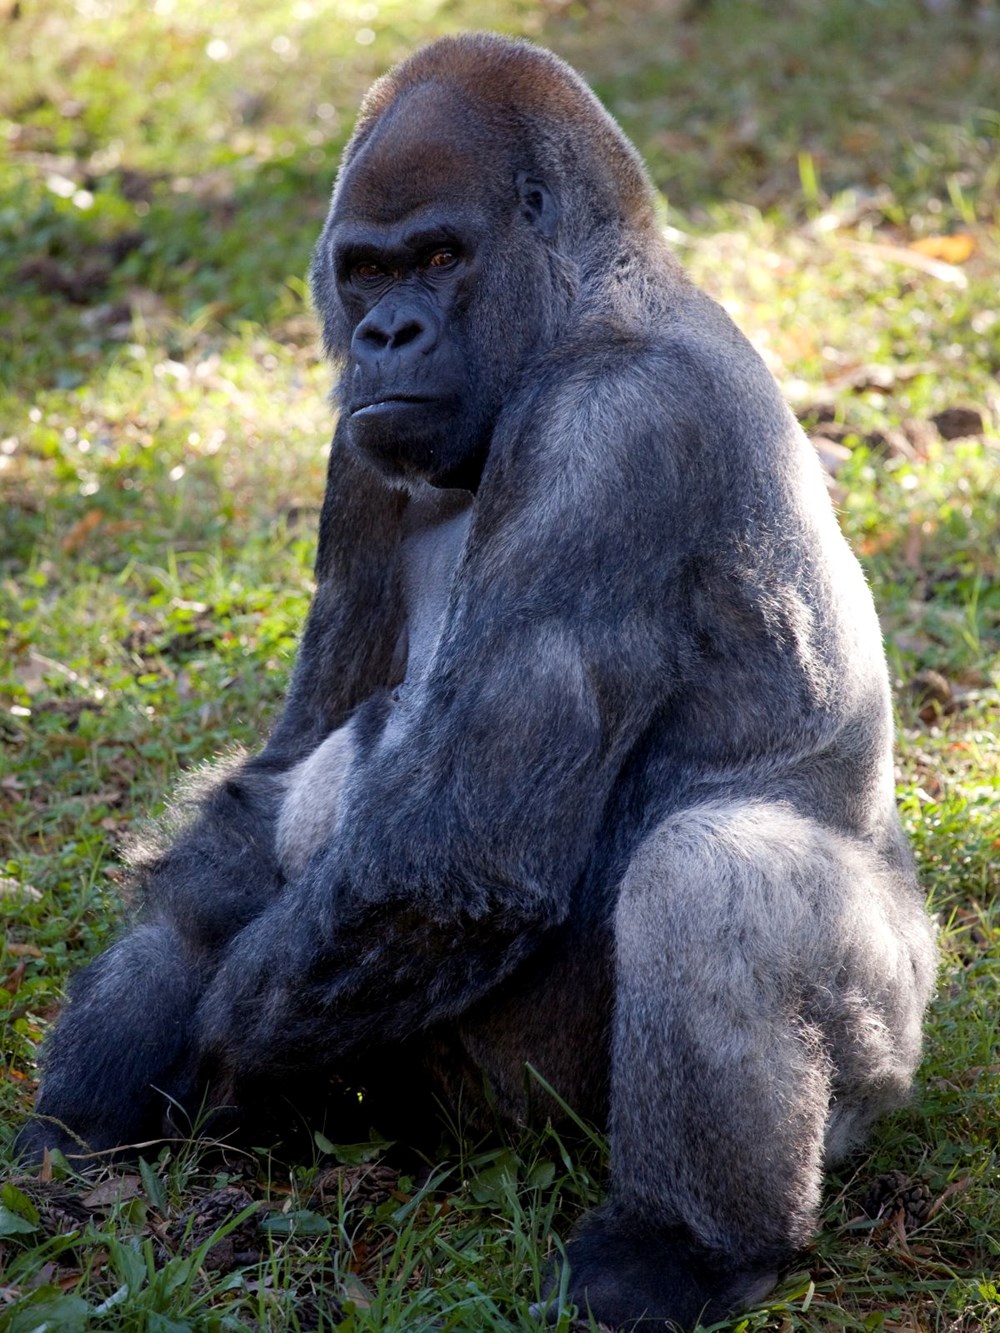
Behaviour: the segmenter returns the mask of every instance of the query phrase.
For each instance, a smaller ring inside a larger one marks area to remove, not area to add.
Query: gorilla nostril
[[[376,324],[366,324],[358,328],[356,336],[369,350],[381,350],[387,347],[392,340],[392,336]]]
[[[368,357],[389,353],[400,353],[407,349],[417,351],[429,341],[434,342],[428,323],[410,312],[385,313],[373,311],[357,328],[354,338],[355,350]]]
[[[394,333],[391,340],[393,348],[399,349],[411,343],[421,337],[424,332],[424,326],[416,320],[410,320]]]

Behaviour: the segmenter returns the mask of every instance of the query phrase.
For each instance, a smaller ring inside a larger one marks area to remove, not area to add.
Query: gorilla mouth
[[[380,415],[402,410],[411,407],[428,405],[436,401],[432,397],[412,395],[396,395],[378,399],[352,407],[350,412],[351,418]]]

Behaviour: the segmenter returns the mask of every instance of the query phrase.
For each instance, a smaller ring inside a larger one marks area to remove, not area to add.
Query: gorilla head
[[[370,93],[347,151],[313,266],[314,293],[329,351],[344,365],[338,393],[353,447],[390,477],[475,489],[504,403],[523,381],[534,355],[550,346],[567,313],[594,237],[600,238],[602,268],[625,213],[637,211],[652,225],[649,187],[633,150],[582,82],[571,79],[547,52],[523,45],[511,62],[511,43],[481,35],[437,43],[379,82]]]

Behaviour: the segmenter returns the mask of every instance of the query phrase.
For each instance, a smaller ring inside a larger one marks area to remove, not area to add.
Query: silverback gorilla
[[[821,1176],[911,1084],[935,962],[932,938],[894,806],[890,703],[878,625],[863,576],[838,531],[814,456],[764,365],[719,307],[691,285],[665,247],[638,154],[576,75],[546,51],[493,36],[469,35],[432,44],[372,87],[346,150],[312,273],[328,351],[342,368],[312,603],[286,705],[266,746],[199,795],[183,826],[137,867],[142,907],[132,930],[79,977],[48,1047],[36,1116],[21,1133],[24,1151],[110,1149],[161,1133],[166,1108],[216,1107],[236,1130],[317,1080],[378,1122],[379,1097],[485,1100],[515,1122],[527,1114],[526,1064],[611,1133],[610,1193],[568,1242],[569,1298],[613,1327],[646,1317],[692,1325],[758,1299],[815,1228]]]

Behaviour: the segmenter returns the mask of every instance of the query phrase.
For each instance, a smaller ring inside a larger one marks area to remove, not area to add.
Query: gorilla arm
[[[311,752],[368,696],[391,683],[393,652],[402,622],[396,564],[405,496],[386,487],[348,450],[342,426],[334,437],[316,561],[317,589],[299,650],[294,676],[284,709],[264,749],[249,759],[205,774],[182,794],[169,839],[137,847],[132,860],[137,892],[147,917],[170,920],[191,948],[215,953],[282,891],[285,875],[275,847],[275,828],[284,793],[284,774]]]
[[[317,586],[300,647],[288,699],[260,760],[285,768],[308,753],[340,725],[375,688],[389,684],[402,615],[397,584],[397,558],[406,493],[388,488],[354,453],[347,441],[346,419],[341,419],[332,443],[321,519],[315,570]]]
[[[223,1088],[242,1077],[340,1059],[365,1043],[395,1040],[465,1010],[509,974],[569,912],[571,896],[589,856],[609,791],[670,672],[658,645],[664,612],[655,595],[669,582],[664,570],[639,566],[664,561],[662,535],[648,531],[628,511],[632,488],[619,476],[617,495],[586,495],[599,476],[564,463],[560,486],[524,485],[506,476],[502,492],[520,497],[516,508],[490,501],[487,479],[438,655],[424,685],[396,705],[382,724],[375,700],[356,717],[357,747],[332,839],[276,902],[235,939],[200,1010],[200,1038],[209,1071]],[[598,504],[608,520],[598,526],[587,521]],[[614,566],[603,547],[614,533]]]
[[[467,673],[483,680],[437,681],[383,751],[359,752],[334,837],[283,895],[235,939],[201,1008],[202,1042],[236,1077],[346,1056],[364,1043],[394,1040],[465,1010],[515,968],[569,912],[571,894],[585,864],[623,746],[610,737],[577,653],[558,630],[548,627],[496,642],[495,653],[469,652]]]

